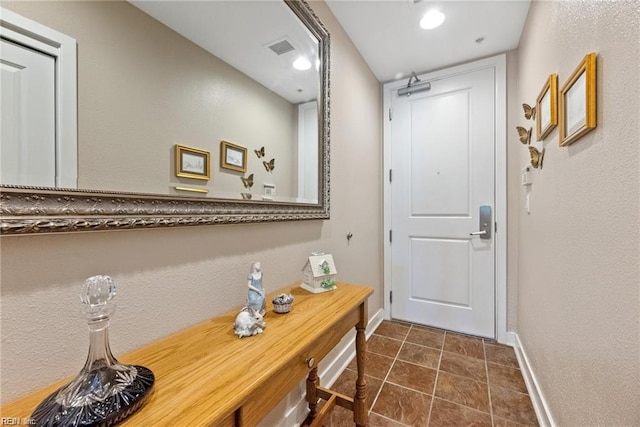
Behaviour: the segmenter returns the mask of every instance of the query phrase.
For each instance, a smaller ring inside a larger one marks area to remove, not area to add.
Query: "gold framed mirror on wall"
[[[77,185],[45,186],[3,179],[0,183],[0,231],[3,235],[299,220],[329,219],[329,197],[330,35],[308,4],[302,0],[278,2],[225,2],[135,1],[107,2],[3,2],[3,9],[75,38],[78,50],[77,79]],[[206,180],[176,175],[175,145],[181,145],[211,153],[211,178]],[[220,141],[230,141],[245,148],[246,172],[222,167]],[[235,48],[214,54],[198,37]],[[109,21],[115,21],[117,38],[103,36]],[[15,25],[3,26],[3,38],[20,30]],[[288,68],[302,56],[309,64],[299,69]],[[100,17],[93,25],[89,13],[96,8]],[[254,184],[248,191],[244,182],[250,173]],[[84,14],[78,19],[69,19],[71,10]],[[238,48],[246,37],[247,52]],[[68,8],[56,15],[50,8]],[[147,93],[161,96],[149,100]],[[183,49],[194,51],[187,58]],[[258,27],[269,29],[260,35]],[[126,32],[133,27],[138,33]],[[223,7],[215,11],[207,7]]]

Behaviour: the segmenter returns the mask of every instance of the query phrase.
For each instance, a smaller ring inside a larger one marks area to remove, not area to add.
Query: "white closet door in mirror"
[[[1,50],[1,108],[0,113],[2,130],[1,135],[1,183],[6,184],[52,187],[56,185],[55,178],[55,59],[49,55],[2,40]]]

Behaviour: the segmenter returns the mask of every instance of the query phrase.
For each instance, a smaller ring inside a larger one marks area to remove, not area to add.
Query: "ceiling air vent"
[[[279,41],[268,46],[272,51],[278,55],[281,55],[290,51],[294,50],[294,46],[287,40],[286,39]]]

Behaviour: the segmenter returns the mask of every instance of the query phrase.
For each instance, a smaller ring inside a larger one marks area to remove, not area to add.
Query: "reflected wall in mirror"
[[[304,1],[268,2],[181,1],[143,2],[49,2],[3,2],[3,7],[76,39],[78,51],[78,107],[77,190],[19,187],[2,182],[2,233],[21,233],[179,225],[329,218],[329,33]],[[211,180],[205,181],[175,176],[175,144],[197,148],[211,153]],[[221,167],[220,144],[224,140],[247,148],[247,169],[244,173]],[[252,174],[254,183],[249,201],[241,200],[247,191],[242,178]],[[292,65],[302,57],[308,61],[307,70],[294,69]],[[196,197],[175,187],[209,191]],[[266,166],[273,158],[277,166],[271,171]]]

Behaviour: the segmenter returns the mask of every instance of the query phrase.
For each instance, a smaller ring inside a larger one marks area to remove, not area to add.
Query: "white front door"
[[[390,186],[391,198],[391,317],[398,319],[485,337],[495,337],[495,248],[493,232],[490,239],[470,235],[480,229],[480,210],[490,208],[493,214],[488,227],[492,232],[494,228],[495,187],[496,99],[495,67],[486,67],[450,75],[441,75],[431,81],[429,74],[419,77],[424,82],[430,82],[431,89],[406,96],[391,92],[392,119],[389,128],[392,177]]]
[[[55,91],[55,59],[48,55],[23,46],[2,40],[0,49],[1,89],[1,150],[0,183],[7,184],[52,187],[56,186],[56,126]]]

